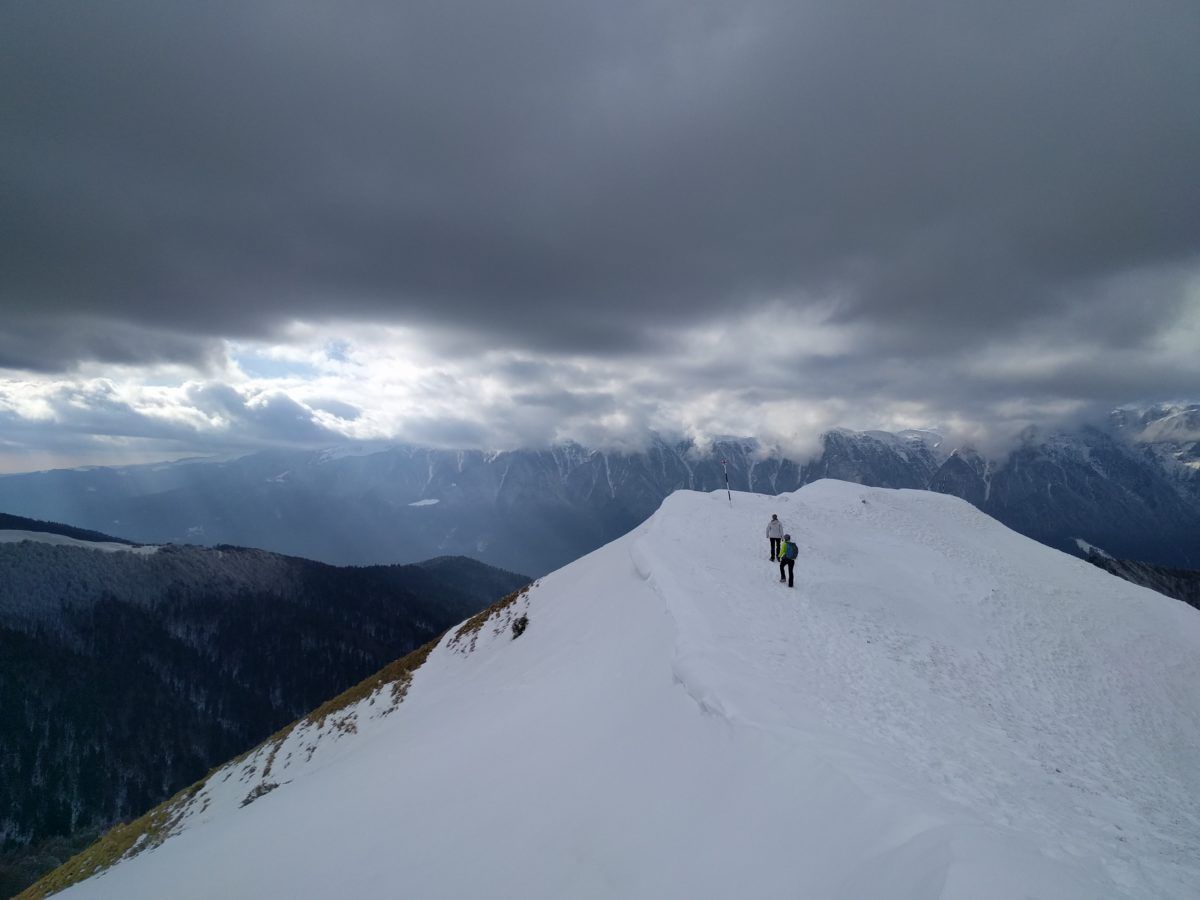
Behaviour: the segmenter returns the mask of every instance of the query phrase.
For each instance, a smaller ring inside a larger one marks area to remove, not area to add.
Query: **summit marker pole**
[[[721,463],[723,467],[728,497],[730,506],[732,507],[732,500],[729,482],[729,478],[727,468],[727,460],[722,458]]]

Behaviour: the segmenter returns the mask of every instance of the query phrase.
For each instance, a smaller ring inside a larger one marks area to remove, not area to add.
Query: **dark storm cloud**
[[[839,321],[870,324],[877,347],[931,353],[1088,308],[1116,276],[1194,261],[1200,239],[1199,13],[1194,2],[984,3],[630,3],[143,3],[17,3],[0,11],[0,180],[5,214],[0,219],[0,366],[53,370],[83,358],[204,361],[216,336],[269,336],[289,319],[354,318],[456,327],[514,345],[612,354],[650,351],[679,324],[769,299],[837,298]],[[1179,291],[1138,294],[1137,328],[1109,327],[1106,313],[1081,318],[1104,347],[1146,340],[1171,321]],[[150,343],[131,340],[131,327],[157,335]],[[1129,307],[1130,294],[1098,312]]]
[[[228,441],[249,446],[260,441],[319,446],[340,441],[343,436],[325,428],[315,421],[311,410],[282,393],[271,393],[249,398],[243,393],[228,385],[217,383],[192,386],[187,392],[187,398],[192,408],[218,418],[221,423],[220,430]]]
[[[57,372],[72,361],[83,359],[98,359],[121,365],[178,362],[202,371],[215,368],[224,361],[225,355],[220,342],[211,337],[200,337],[170,330],[170,323],[158,323],[158,327],[144,327],[118,319],[110,319],[94,314],[58,316],[48,304],[43,315],[4,315],[0,320],[0,369],[18,369],[36,372]]]
[[[344,442],[344,436],[321,426],[307,407],[280,393],[262,393],[250,396],[221,383],[195,384],[186,389],[186,404],[174,400],[137,407],[121,397],[118,389],[102,380],[81,385],[67,383],[40,393],[40,415],[36,418],[5,407],[13,398],[0,389],[0,454],[52,450],[87,454],[106,447],[111,455],[114,446],[130,442],[143,450],[180,453],[245,450],[280,445],[319,447]],[[201,421],[200,416],[212,417],[213,421]]]

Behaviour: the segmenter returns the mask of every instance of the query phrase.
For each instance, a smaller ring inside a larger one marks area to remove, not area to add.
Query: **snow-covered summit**
[[[64,898],[293,898],[298,896],[553,898],[1095,898],[1194,897],[1200,874],[1200,613],[1016,534],[955,497],[821,481],[784,496],[677,492],[643,525],[444,636],[431,650],[399,662],[111,839],[106,852],[142,851],[63,893]],[[794,590],[780,584],[762,531],[775,512],[801,547]],[[93,855],[74,864],[84,874],[104,859]]]

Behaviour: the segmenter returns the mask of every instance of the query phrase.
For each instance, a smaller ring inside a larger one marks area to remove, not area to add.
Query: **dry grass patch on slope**
[[[107,869],[121,860],[157,846],[173,833],[203,790],[219,772],[229,770],[226,779],[235,767],[269,746],[268,763],[263,775],[267,775],[283,742],[302,725],[323,729],[327,720],[364,699],[371,698],[388,684],[392,685],[389,712],[404,698],[413,676],[442,638],[443,634],[318,707],[306,716],[274,734],[259,745],[209,773],[205,778],[177,794],[137,819],[114,826],[89,847],[43,877],[20,894],[13,900],[40,900]],[[331,724],[342,733],[356,728],[348,715],[333,720]],[[257,788],[251,792],[260,796],[266,792]]]
[[[179,823],[189,802],[197,795],[212,774],[185,789],[139,818],[113,827],[86,849],[47,874],[15,897],[14,900],[39,900],[109,868],[122,858],[135,855],[142,850],[160,844]]]
[[[531,588],[536,587],[537,581],[506,596],[491,606],[470,618],[459,627],[447,643],[448,647],[470,653],[476,649],[478,636],[485,624],[494,618],[498,619],[493,630],[497,635],[505,628],[510,627],[512,622],[516,617],[516,603],[526,597]]]
[[[105,870],[122,860],[157,846],[173,834],[197,802],[203,811],[211,800],[206,789],[218,773],[225,772],[222,782],[230,780],[239,765],[249,762],[240,780],[256,777],[262,783],[272,772],[283,744],[297,732],[315,732],[307,746],[309,758],[326,727],[341,735],[358,731],[354,706],[367,699],[372,706],[390,684],[389,705],[379,713],[387,716],[403,701],[415,674],[444,637],[445,633],[394,662],[328,701],[233,760],[211,771],[206,777],[135,820],[114,826],[93,844],[33,884],[13,900],[40,900]],[[496,624],[497,632],[511,623],[517,601],[524,598],[532,585],[525,586],[467,620],[454,633],[447,645],[458,648],[467,641],[466,653],[475,649],[477,635],[488,621],[497,615],[504,618]],[[261,783],[251,788],[244,802],[252,802],[272,790]],[[264,750],[266,754],[261,774],[254,762]]]

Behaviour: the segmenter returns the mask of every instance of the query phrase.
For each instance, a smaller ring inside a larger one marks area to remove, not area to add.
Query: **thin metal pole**
[[[727,490],[727,494],[731,508],[732,506],[732,500],[729,482],[729,478],[727,468],[727,460],[722,458],[721,463],[723,468]]]

